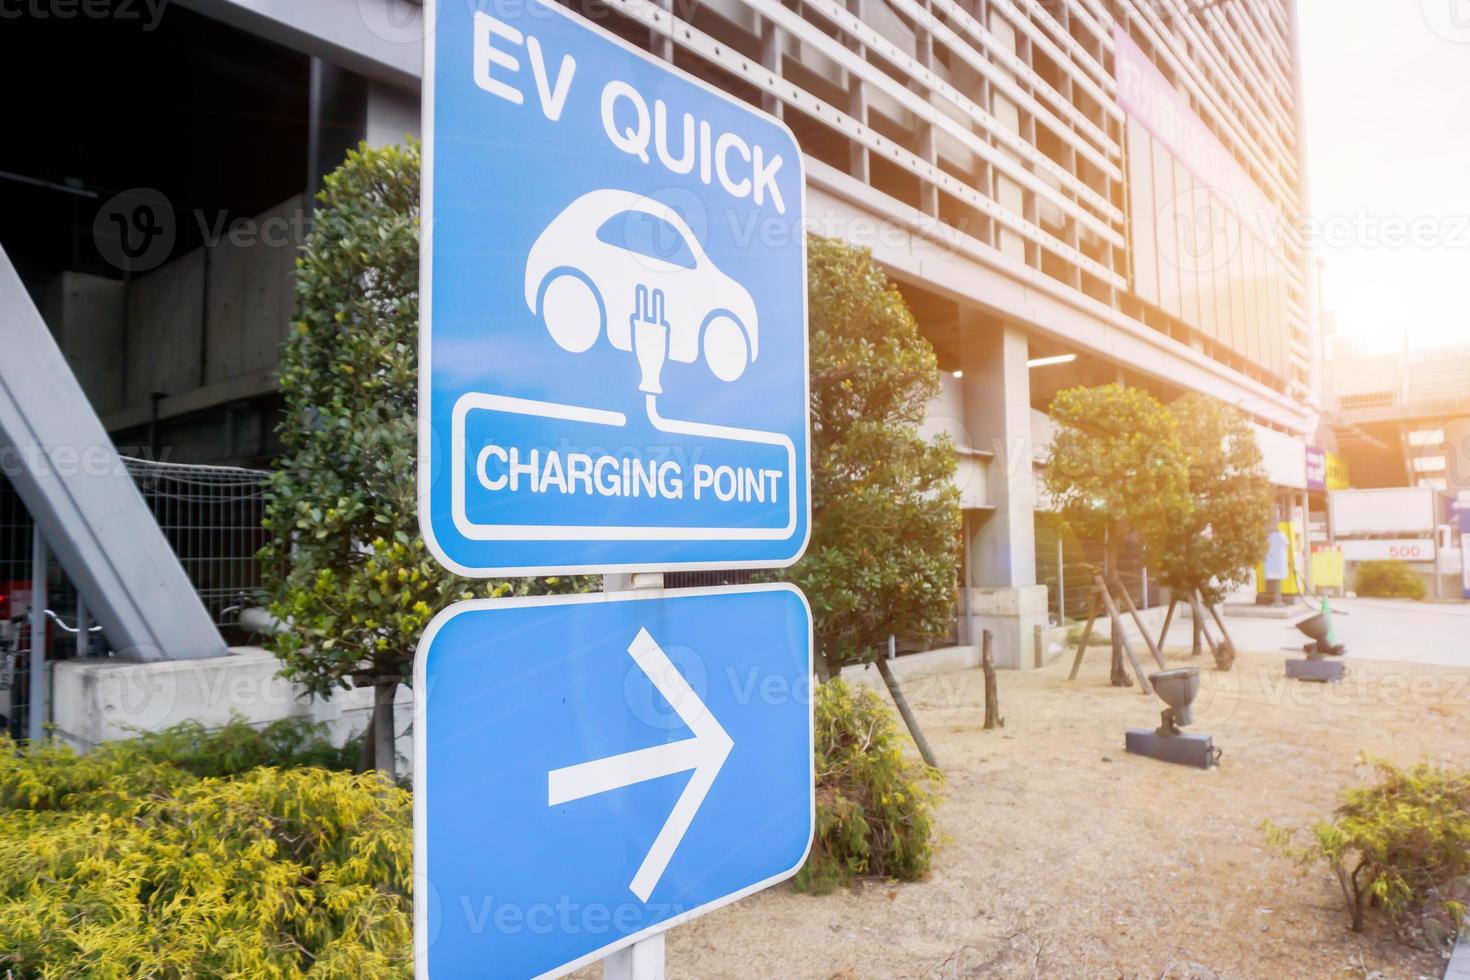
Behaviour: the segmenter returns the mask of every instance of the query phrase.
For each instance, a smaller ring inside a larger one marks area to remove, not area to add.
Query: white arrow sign
[[[629,886],[641,901],[647,902],[735,743],[646,630],[641,628],[628,648],[628,653],[693,733],[692,738],[553,770],[548,773],[548,805],[554,806],[688,770],[694,771]]]

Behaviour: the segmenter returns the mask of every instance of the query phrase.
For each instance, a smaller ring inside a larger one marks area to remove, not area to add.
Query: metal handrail
[[[44,610],[45,616],[64,632],[74,636],[82,632],[80,626],[70,626],[55,611],[48,608]],[[88,635],[98,634],[102,632],[102,626],[94,625],[87,628]]]

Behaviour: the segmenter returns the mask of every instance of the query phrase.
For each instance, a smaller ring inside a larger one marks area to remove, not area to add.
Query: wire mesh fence
[[[261,567],[255,556],[268,539],[262,525],[266,471],[240,468],[179,464],[123,457],[125,466],[216,625],[227,628],[233,621],[231,607],[254,601],[263,586]],[[10,481],[0,474],[0,729],[19,739],[25,736],[30,706],[31,617],[35,584],[35,523]],[[68,660],[82,652],[85,601],[48,549],[45,573],[45,659]],[[104,656],[109,652],[105,636],[86,634],[86,653]]]
[[[217,625],[225,626],[234,620],[229,608],[253,599],[263,587],[261,567],[256,555],[269,538],[261,523],[264,513],[267,470],[183,464],[123,457],[125,466],[199,596]],[[0,621],[28,611],[31,591],[34,528],[30,515],[9,481],[0,476]],[[53,558],[48,562],[48,607],[70,621],[76,611],[76,592]]]
[[[0,475],[0,620],[6,621],[29,605],[30,581],[32,574],[32,522],[23,504],[8,480]]]
[[[1086,541],[1058,534],[1050,522],[1038,519],[1035,526],[1037,583],[1047,586],[1050,611],[1057,622],[1087,619],[1092,598],[1092,574],[1104,564],[1102,541]],[[1130,597],[1139,609],[1151,608],[1161,600],[1157,582],[1144,565],[1141,550],[1136,541],[1129,541],[1118,552],[1118,574]]]
[[[30,640],[27,622],[32,593],[33,528],[29,515],[7,479],[0,475],[0,731],[18,739],[24,736],[29,700],[29,654]]]
[[[267,471],[243,468],[169,463],[124,457],[124,463],[199,596],[217,625],[225,626],[234,620],[229,610],[258,595],[263,585],[261,566],[255,556],[268,541],[268,533],[263,527]]]

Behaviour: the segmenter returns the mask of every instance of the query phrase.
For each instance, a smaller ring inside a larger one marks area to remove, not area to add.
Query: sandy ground
[[[938,819],[945,839],[928,880],[907,884],[873,882],[823,898],[804,896],[782,884],[668,934],[669,978],[746,978],[1173,977],[1441,977],[1444,967],[1438,956],[1400,944],[1383,929],[1362,937],[1348,931],[1338,886],[1324,867],[1306,872],[1268,848],[1258,827],[1263,818],[1293,826],[1330,811],[1340,789],[1365,775],[1354,763],[1361,749],[1401,762],[1470,760],[1470,670],[1358,660],[1346,682],[1329,688],[1284,680],[1281,653],[1245,653],[1230,674],[1205,667],[1195,730],[1212,733],[1224,753],[1221,767],[1206,773],[1124,754],[1124,727],[1157,725],[1158,701],[1106,685],[1107,650],[1093,647],[1079,681],[1066,681],[1071,656],[1036,672],[1000,674],[1003,732],[982,732],[982,679],[978,670],[911,680],[905,687],[948,778]]]

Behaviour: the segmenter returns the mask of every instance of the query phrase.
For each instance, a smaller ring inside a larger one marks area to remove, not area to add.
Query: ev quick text
[[[782,155],[735,133],[716,131],[711,124],[656,97],[648,97],[626,81],[611,79],[603,84],[599,96],[602,135],[619,151],[678,176],[694,174],[703,185],[720,187],[734,199],[749,199],[759,206],[769,201],[780,215],[788,208],[777,181],[785,161]],[[578,65],[571,53],[557,57],[543,49],[537,38],[481,10],[474,14],[473,76],[478,87],[491,95],[521,106],[532,97],[548,120],[558,122],[572,90],[578,83]]]

